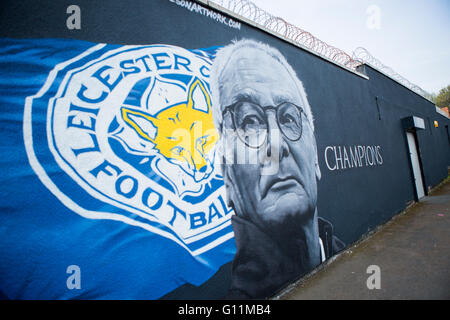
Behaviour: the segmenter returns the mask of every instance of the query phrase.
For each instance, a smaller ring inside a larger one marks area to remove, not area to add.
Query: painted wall
[[[122,1],[79,1],[82,17],[80,30],[67,30],[65,12],[70,2],[25,1],[18,4],[6,1],[0,17],[2,43],[1,122],[5,162],[1,164],[2,176],[0,257],[0,291],[8,298],[186,299],[257,298],[268,297],[399,212],[416,199],[403,118],[415,115],[425,120],[425,129],[416,131],[426,189],[435,186],[446,177],[450,159],[449,120],[436,112],[433,104],[368,66],[360,67],[368,80],[255,28],[193,1]],[[248,159],[256,159],[249,165],[221,162],[219,136],[226,137],[225,127],[235,132],[244,127],[245,112],[235,116],[224,109],[231,105],[234,113],[256,109],[261,118],[249,118],[248,127],[286,125],[280,136],[283,143],[275,149],[249,148],[246,134],[234,136],[236,144],[224,146],[229,151],[242,145]],[[278,152],[281,168],[273,175],[275,184],[290,175],[300,183],[283,183],[272,190],[273,211],[267,210],[257,186],[261,180],[261,157]],[[66,269],[71,265],[81,267],[81,288],[69,288]],[[242,50],[230,47],[233,40],[251,39]],[[269,105],[289,111],[261,113],[259,107]],[[231,63],[218,67],[218,55]],[[284,218],[269,216],[274,212],[285,213]],[[196,132],[183,143],[178,143],[190,132]],[[235,50],[228,56],[223,47]]]

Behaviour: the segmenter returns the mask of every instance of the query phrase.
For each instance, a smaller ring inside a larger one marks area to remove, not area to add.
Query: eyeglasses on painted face
[[[261,106],[253,102],[239,101],[225,108],[222,114],[224,116],[227,112],[231,112],[234,129],[241,141],[251,148],[259,148],[264,144],[267,138],[268,130],[268,122],[267,111],[271,109],[275,111],[278,125],[283,135],[288,139],[292,141],[296,141],[300,139],[302,135],[302,115],[304,112],[302,108],[290,102],[283,102],[276,106]]]

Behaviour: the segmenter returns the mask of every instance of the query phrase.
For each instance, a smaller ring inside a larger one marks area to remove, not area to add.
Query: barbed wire
[[[352,58],[358,62],[367,64],[381,72],[400,83],[404,86],[415,92],[420,95],[428,99],[430,98],[430,94],[421,88],[417,85],[411,82],[396,72],[390,67],[385,65],[379,60],[371,55],[366,49],[362,47],[357,47],[353,52]]]
[[[390,77],[406,87],[429,100],[430,94],[418,86],[412,83],[389,67],[385,65],[371,55],[365,48],[359,47],[353,51],[351,56],[342,50],[330,45],[314,36],[310,33],[298,27],[287,22],[283,19],[273,15],[260,8],[250,0],[208,0],[265,28],[290,40],[301,47],[305,47],[311,51],[332,61],[356,72],[356,68],[360,65],[366,63]]]
[[[290,40],[297,44],[310,50],[330,60],[353,70],[355,70],[360,63],[352,58],[351,56],[342,50],[328,44],[312,35],[312,34],[294,25],[287,22],[283,19],[273,15],[260,8],[251,1],[249,0],[211,0],[208,2],[212,2],[241,16],[265,28]]]

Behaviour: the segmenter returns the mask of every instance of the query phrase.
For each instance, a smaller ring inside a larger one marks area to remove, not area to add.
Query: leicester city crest
[[[214,165],[218,135],[213,123],[209,75],[211,56],[204,50],[192,50],[166,45],[136,46],[119,46],[97,45],[77,57],[56,66],[39,92],[26,100],[24,134],[29,160],[34,170],[48,189],[70,209],[87,218],[96,219],[112,219],[143,228],[174,241],[194,255],[207,251],[232,237],[230,218],[232,211],[225,203],[225,191],[219,169]]]

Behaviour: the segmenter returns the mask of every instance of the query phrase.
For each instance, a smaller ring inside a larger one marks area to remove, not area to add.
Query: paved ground
[[[281,293],[277,298],[293,300],[302,299],[450,299],[450,182],[448,178],[446,183],[435,190],[429,195],[389,222],[370,237],[348,251],[338,256],[335,261],[327,265],[303,281]],[[366,273],[369,265],[379,265],[381,273],[381,288],[369,290],[366,283],[370,274]]]

